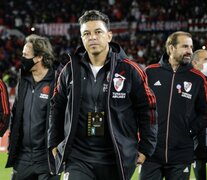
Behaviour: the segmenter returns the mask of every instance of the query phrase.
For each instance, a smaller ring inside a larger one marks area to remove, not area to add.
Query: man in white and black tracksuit
[[[149,65],[146,70],[148,78],[149,85],[154,92],[157,100],[158,116],[158,139],[156,149],[154,153],[143,165],[141,169],[140,178],[142,180],[160,180],[164,178],[167,180],[189,180],[191,164],[193,161],[193,156],[194,144],[193,137],[199,130],[206,119],[206,100],[207,88],[205,78],[205,76],[197,70],[192,67],[191,60],[193,44],[191,34],[178,31],[169,36],[166,42],[166,49],[167,53],[164,54],[158,64]]]

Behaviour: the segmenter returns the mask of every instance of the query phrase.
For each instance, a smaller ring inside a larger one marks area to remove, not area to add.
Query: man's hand
[[[140,152],[139,151],[139,156],[137,160],[137,165],[142,164],[143,164],[146,159],[146,156]]]
[[[57,155],[57,147],[56,147],[52,149],[52,153],[54,157]]]

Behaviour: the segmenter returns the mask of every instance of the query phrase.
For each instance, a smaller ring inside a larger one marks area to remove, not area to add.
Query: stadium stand
[[[207,2],[204,0],[196,1],[180,0],[166,0],[168,1],[156,0],[152,1],[148,0],[143,1],[133,0],[107,0],[103,1],[93,0],[43,0],[38,0],[34,1],[30,0],[2,0],[0,3],[0,76],[12,90],[16,86],[19,66],[19,58],[21,55],[22,47],[25,36],[32,33],[43,33],[49,37],[53,45],[58,60],[64,53],[69,53],[75,50],[77,46],[81,44],[78,34],[78,29],[72,24],[76,25],[79,16],[86,10],[93,9],[98,9],[108,14],[111,20],[114,24],[114,28],[115,32],[114,41],[120,43],[131,58],[144,66],[156,62],[163,52],[164,43],[169,33],[176,30],[183,30],[190,31],[193,35],[195,49],[207,46],[207,36],[205,32],[207,31]],[[66,27],[66,25],[71,26],[67,30],[64,36],[58,35],[53,32],[55,28]],[[42,31],[49,28],[51,34]]]

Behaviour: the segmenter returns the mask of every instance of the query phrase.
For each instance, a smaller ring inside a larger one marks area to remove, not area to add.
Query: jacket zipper
[[[97,112],[97,102],[95,100],[95,104],[94,111]],[[94,77],[94,83],[96,84],[97,79],[95,78],[98,76]]]
[[[112,68],[110,77],[109,86],[107,101],[108,117],[109,127],[111,132],[113,144],[114,144],[117,151],[118,158],[121,170],[121,175],[122,173],[123,180],[126,180],[124,173],[123,166],[121,161],[121,157],[119,149],[116,141],[115,138],[112,126],[112,122],[111,118],[110,109],[109,102],[110,104],[110,95],[112,83],[112,80],[115,67],[115,57],[113,56],[115,56],[113,53],[112,62]]]
[[[48,142],[48,138],[46,141],[47,156],[47,160],[49,169],[51,175],[54,175],[56,173],[53,173],[51,165],[49,155],[50,157],[50,150],[48,150],[47,146]],[[50,112],[48,116],[47,115],[48,120],[47,118],[47,124],[46,122],[47,125],[46,126],[48,131],[49,127],[49,124],[48,124],[50,120],[49,121],[50,116]],[[50,88],[50,91],[49,96],[50,94],[49,98],[51,98],[52,94],[51,96],[51,91],[53,92],[54,89],[54,84],[52,84],[52,86],[51,85],[50,83],[50,87],[52,87],[53,87],[52,90]],[[55,77],[56,75],[56,70],[55,72]],[[48,107],[47,105],[47,109],[48,111]],[[47,132],[46,134],[48,134]],[[49,106],[50,108],[50,105]]]
[[[167,164],[168,162],[168,146],[169,134],[169,130],[170,116],[171,107],[172,99],[173,90],[174,82],[175,75],[176,71],[174,71],[171,84],[170,96],[168,108],[167,123],[166,139],[166,143],[165,154],[165,160]]]
[[[31,102],[30,113],[30,119],[29,123],[30,121],[29,132],[30,143],[31,153],[31,160],[33,160],[33,150],[32,143],[30,142],[32,142],[31,138],[32,140],[31,135],[31,131],[32,133],[31,128],[31,113],[32,115],[31,111],[33,106],[33,102],[34,92],[35,90],[33,86],[32,93],[32,102],[31,100],[32,104]]]

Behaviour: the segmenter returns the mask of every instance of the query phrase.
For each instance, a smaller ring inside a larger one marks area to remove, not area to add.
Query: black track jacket
[[[120,171],[120,175],[121,179],[126,180],[130,179],[136,167],[136,162],[138,155],[138,150],[147,156],[150,156],[154,151],[156,143],[157,132],[156,113],[156,104],[154,95],[148,87],[146,76],[143,70],[135,63],[127,59],[127,57],[121,48],[116,43],[111,43],[110,46],[112,50],[110,58],[110,73],[108,82],[107,113],[107,120],[109,125],[109,129],[117,159],[117,163]],[[80,48],[72,59],[64,68],[60,75],[60,77],[52,99],[51,114],[49,133],[49,148],[57,147],[58,151],[56,158],[56,174],[61,171],[60,167],[70,153],[76,131],[81,131],[76,129],[79,117],[80,101],[81,88],[83,88],[81,82],[81,65],[80,61],[85,50],[80,50]],[[54,167],[54,159],[51,153],[50,155],[51,167]],[[140,140],[138,143],[138,130],[140,133]]]
[[[0,137],[2,137],[7,129],[9,124],[10,110],[9,103],[9,99],[6,85],[4,83],[1,79],[0,82]]]
[[[18,85],[18,92],[16,96],[14,104],[12,108],[12,114],[10,126],[8,156],[6,167],[13,167],[18,160],[20,154],[20,150],[24,149],[27,154],[27,161],[39,162],[47,160],[47,133],[49,117],[50,107],[50,99],[53,93],[55,80],[55,71],[52,69],[50,69],[45,77],[33,87],[32,77],[31,73],[21,75],[20,81]],[[25,118],[23,122],[23,115],[28,114],[29,118]],[[28,160],[28,153],[30,153],[29,156],[30,158]],[[21,159],[25,159],[24,155]]]
[[[157,100],[158,116],[158,139],[156,148],[155,152],[152,157],[147,160],[154,161],[160,163],[178,164],[189,163],[193,162],[193,148],[194,150],[193,136],[199,128],[200,125],[204,120],[206,113],[206,98],[207,88],[205,78],[203,74],[193,68],[191,64],[183,65],[179,66],[176,72],[173,72],[173,70],[168,62],[169,58],[165,53],[158,64],[149,65],[146,69],[149,85],[154,92]]]

